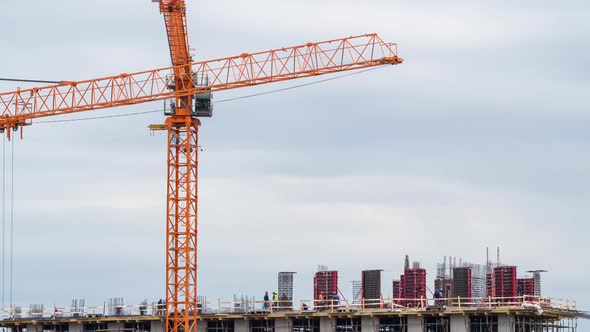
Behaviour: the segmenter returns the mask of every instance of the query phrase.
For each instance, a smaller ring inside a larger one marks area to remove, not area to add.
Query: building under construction
[[[347,299],[339,290],[338,272],[321,265],[313,279],[313,299],[297,300],[293,282],[295,272],[280,272],[277,277],[280,300],[258,301],[253,298],[243,297],[227,301],[208,302],[204,297],[199,297],[197,327],[199,332],[530,332],[577,332],[577,320],[582,314],[573,301],[541,296],[539,271],[530,271],[534,276],[518,278],[516,266],[496,264],[477,265],[450,260],[438,265],[435,282],[435,293],[430,292],[426,278],[427,272],[418,262],[410,263],[408,256],[400,279],[393,280],[391,289],[382,289],[382,269],[361,271],[361,281],[353,282],[353,298]],[[114,298],[97,307],[86,306],[83,300],[73,300],[71,307],[45,307],[39,304],[28,307],[15,307],[2,311],[0,327],[15,332],[165,332],[167,305],[161,302],[126,305],[123,298]],[[384,293],[393,294],[389,298]]]

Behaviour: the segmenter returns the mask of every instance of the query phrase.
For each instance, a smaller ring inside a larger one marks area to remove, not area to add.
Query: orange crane
[[[10,140],[11,131],[20,131],[22,139],[23,127],[32,124],[32,119],[156,101],[173,98],[170,109],[165,111],[168,148],[167,168],[168,172],[167,200],[166,279],[166,332],[196,332],[197,316],[197,285],[198,129],[201,124],[199,117],[212,117],[211,93],[225,90],[376,66],[401,64],[404,60],[397,56],[397,44],[384,42],[377,34],[369,34],[254,53],[244,53],[237,56],[194,62],[190,54],[186,17],[186,5],[184,0],[159,0],[159,6],[165,22],[172,65],[169,67],[82,81],[64,81],[59,84],[0,93],[0,132],[5,132]]]

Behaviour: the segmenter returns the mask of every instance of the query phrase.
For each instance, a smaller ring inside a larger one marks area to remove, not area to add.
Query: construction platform
[[[201,303],[198,318],[198,332],[428,332],[485,332],[553,331],[572,332],[577,331],[577,318],[582,315],[576,308],[575,302],[545,298],[488,299],[420,299],[418,307],[404,307],[397,304],[403,299],[379,299],[377,308],[372,300],[369,308],[363,303],[354,304],[307,301],[286,304],[257,302],[225,302]],[[164,305],[154,303],[111,307],[107,306],[76,308],[50,307],[21,308],[5,319],[0,321],[0,327],[16,332],[164,332],[165,314]]]

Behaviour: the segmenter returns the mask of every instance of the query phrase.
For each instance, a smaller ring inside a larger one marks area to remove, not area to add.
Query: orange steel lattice
[[[32,119],[155,101],[171,98],[175,99],[174,113],[166,119],[168,134],[167,245],[166,265],[166,332],[197,332],[197,277],[198,175],[198,130],[200,122],[193,112],[193,95],[345,71],[389,64],[400,64],[403,60],[397,56],[397,44],[383,42],[375,33],[254,53],[193,63],[189,50],[186,20],[186,8],[183,0],[160,0],[160,10],[164,15],[172,62],[171,67],[76,82],[63,82],[59,84],[4,93],[0,93],[0,132],[7,131],[8,138],[12,129],[16,130],[31,123]]]
[[[173,81],[167,85],[175,90],[175,104],[174,115],[166,120],[168,136],[168,158],[167,221],[166,292],[166,332],[196,332],[197,314],[197,180],[198,165],[197,158],[199,120],[192,117],[192,97],[179,92],[194,90],[195,86],[192,71],[186,20],[186,8],[184,0],[160,0],[160,10],[164,16],[173,68]]]
[[[168,131],[168,173],[167,206],[167,254],[166,258],[167,270],[167,287],[166,291],[167,309],[166,313],[167,321],[167,331],[196,331],[197,301],[197,251],[198,155],[198,128],[200,124],[199,119],[188,117],[171,117],[167,119]]]
[[[398,57],[396,44],[384,42],[376,33],[315,43],[249,54],[245,53],[237,56],[192,63],[190,67],[194,78],[200,80],[195,87],[173,91],[169,87],[174,79],[167,74],[178,66],[75,82],[68,82],[36,88],[19,90],[0,94],[0,129],[10,128],[27,124],[26,120],[30,119],[148,102],[183,96],[188,96],[208,90],[213,92],[338,72],[390,64],[402,63],[402,59]]]

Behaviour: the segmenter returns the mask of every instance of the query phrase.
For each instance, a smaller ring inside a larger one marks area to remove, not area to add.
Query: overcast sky
[[[583,309],[590,309],[588,252],[590,181],[590,56],[590,5],[585,1],[495,1],[484,4],[473,1],[316,1],[227,0],[221,1],[188,1],[188,20],[191,45],[201,60],[377,31],[387,41],[396,42],[406,63],[307,87],[216,105],[214,118],[203,121],[199,139],[204,151],[200,154],[199,289],[210,299],[230,299],[233,294],[256,296],[275,289],[277,271],[296,271],[295,297],[311,298],[313,273],[319,263],[341,271],[340,288],[350,296],[350,281],[360,279],[361,269],[384,269],[383,295],[391,294],[391,279],[400,276],[405,253],[428,269],[429,285],[444,254],[484,264],[486,247],[502,246],[502,263],[519,265],[519,272],[541,268],[551,270],[544,277],[544,295],[575,298]],[[123,296],[128,304],[164,297],[166,153],[165,135],[150,136],[147,125],[165,121],[161,113],[124,118],[36,125],[26,128],[24,140],[15,141],[14,304],[68,304],[73,297],[85,297],[88,304],[100,304],[109,297]],[[3,31],[0,76],[52,80],[75,80],[168,66],[169,56],[163,21],[156,5],[147,0],[116,1],[24,0],[1,3],[0,26]],[[256,93],[313,81],[311,79],[218,93],[217,100]],[[69,116],[75,118],[161,109],[161,102]],[[16,84],[1,83],[1,91],[15,90]]]

